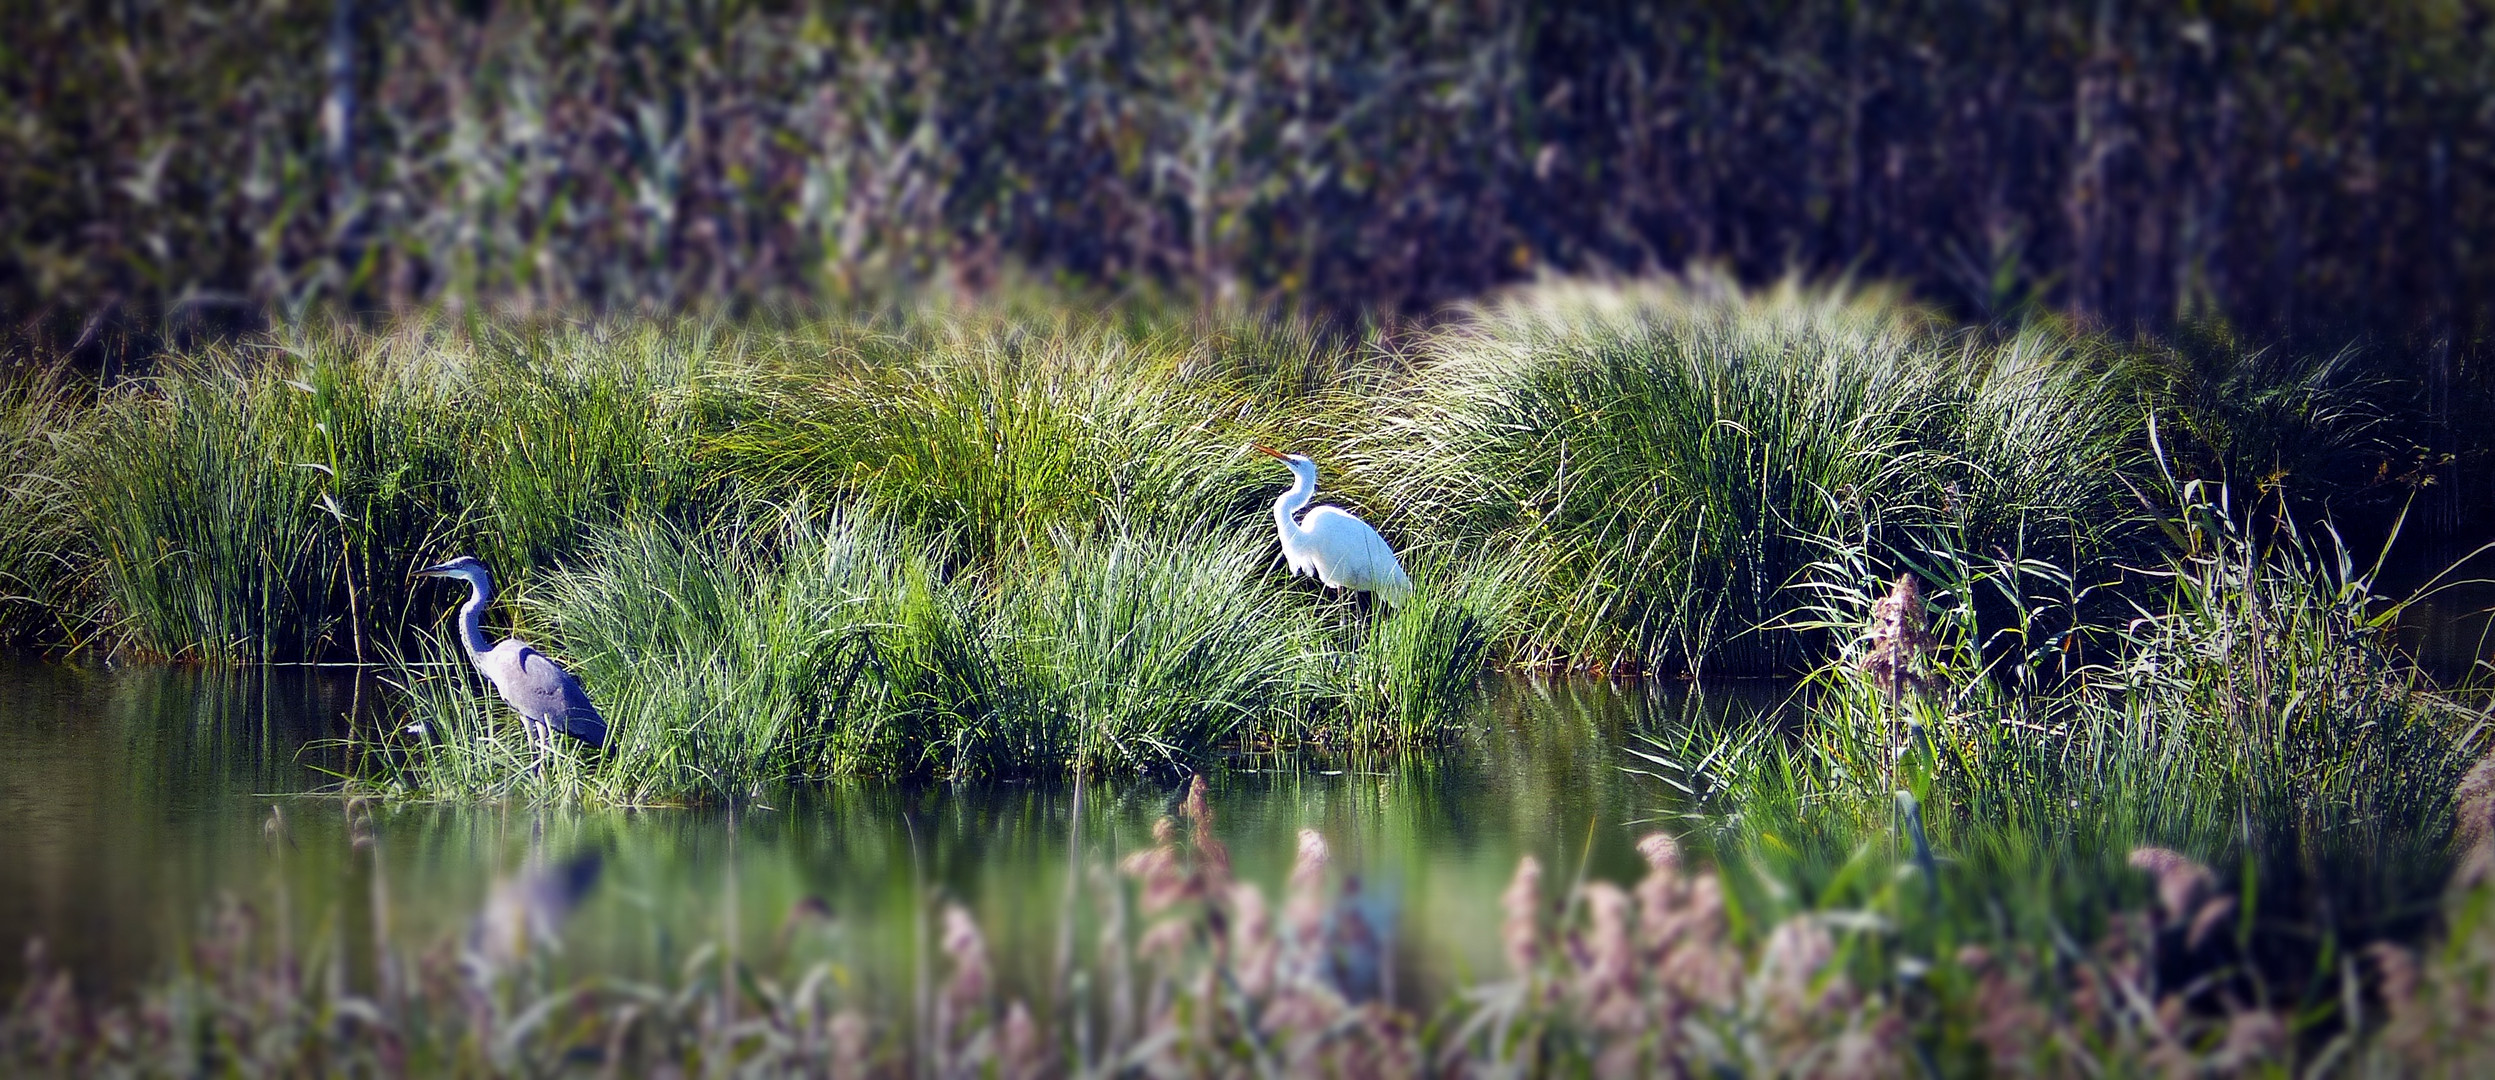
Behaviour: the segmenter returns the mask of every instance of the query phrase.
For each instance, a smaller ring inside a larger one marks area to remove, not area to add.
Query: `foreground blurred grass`
[[[1962,823],[1961,789],[1935,782],[1918,802],[1829,792],[1836,817],[1798,853],[1743,813],[1692,818],[1707,844],[1647,834],[1643,880],[1560,879],[1529,854],[1504,890],[1469,902],[1498,909],[1503,966],[1440,1001],[1392,991],[1394,913],[1362,899],[1358,866],[1336,866],[1323,835],[1304,829],[1286,882],[1235,875],[1199,780],[1148,845],[1081,878],[1057,909],[1058,961],[999,955],[971,910],[920,888],[904,899],[913,929],[870,939],[839,931],[820,898],[798,898],[762,949],[733,932],[688,948],[658,937],[665,966],[648,977],[580,969],[560,948],[568,915],[597,885],[597,854],[530,861],[494,887],[465,929],[411,949],[379,921],[394,899],[377,869],[335,902],[373,919],[297,910],[282,890],[264,907],[228,899],[169,971],[125,1003],[86,996],[32,944],[29,979],[0,1017],[0,1063],[16,1075],[183,1072],[534,1075],[592,1069],[851,1076],[1084,1076],[1133,1071],[1198,1075],[1991,1075],[2472,1075],[2489,1061],[2491,829],[2463,833],[2447,850],[2460,858],[2439,911],[2446,936],[2282,957],[2265,949],[2253,894],[2264,882],[2167,847],[2118,845],[2073,861],[2067,849],[2040,848],[2039,881],[1998,878],[1976,828]],[[393,830],[364,802],[347,803],[344,835],[375,868]],[[2484,765],[2460,786],[2416,795],[2483,820],[2490,808]],[[863,950],[911,955],[913,973],[897,984],[859,979]]]
[[[2149,584],[2114,567],[2161,550],[2138,493],[2255,470],[2265,491],[2325,491],[2357,459],[2381,456],[2361,385],[2336,379],[2334,362],[2273,355],[2250,367],[2209,361],[2222,337],[2175,349],[2038,326],[2013,334],[1957,330],[1883,292],[1789,284],[1754,293],[1703,275],[1622,286],[1550,284],[1485,303],[1422,335],[1344,334],[1265,315],[1176,312],[1138,301],[1084,314],[1044,295],[835,318],[411,321],[378,333],[334,326],[166,357],[151,376],[102,388],[20,378],[5,393],[7,631],[22,643],[218,661],[345,659],[398,663],[422,719],[493,761],[518,751],[427,627],[455,598],[416,591],[406,571],[459,551],[487,559],[511,602],[496,614],[576,666],[628,733],[602,792],[624,801],[733,790],[779,776],[1173,770],[1239,750],[1404,750],[1438,738],[1485,661],[1661,673],[1807,671],[1833,644],[1826,627],[1763,628],[1798,605],[1794,588],[1837,542],[1893,567],[1936,529],[1963,551],[2041,553],[2096,588],[2063,619],[2096,627]],[[1384,619],[1318,600],[1272,571],[1262,508],[1283,479],[1243,448],[1283,442],[1319,458],[1325,492],[1380,524],[1420,575],[1423,600]],[[538,783],[503,766],[475,774],[434,748],[402,777],[446,793]],[[2288,431],[2296,446],[2257,460],[2251,441]],[[1982,602],[1981,618],[2015,618],[2017,605]]]

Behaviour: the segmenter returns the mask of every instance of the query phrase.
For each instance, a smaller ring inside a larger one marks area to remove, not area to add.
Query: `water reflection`
[[[1069,921],[1088,936],[1099,914],[1088,901],[1066,908],[1070,842],[1079,868],[1097,868],[1143,846],[1180,791],[1132,781],[1085,790],[1077,830],[1074,791],[1063,785],[845,785],[784,791],[733,809],[543,812],[521,806],[357,805],[314,796],[344,764],[328,741],[368,716],[380,695],[347,672],[240,672],[5,663],[0,676],[0,902],[0,990],[23,977],[15,944],[40,933],[87,987],[123,987],[166,968],[178,943],[222,893],[290,908],[305,931],[343,942],[350,979],[366,985],[381,965],[369,944],[377,934],[404,949],[467,938],[499,882],[508,893],[531,874],[594,860],[597,880],[565,922],[561,966],[631,975],[674,971],[702,941],[727,940],[751,956],[800,947],[825,952],[868,988],[901,993],[925,944],[924,897],[957,899],[980,919],[1005,984],[1038,997]],[[1627,880],[1640,872],[1632,823],[1653,808],[1652,783],[1620,772],[1614,747],[1629,733],[1706,716],[1741,717],[1780,699],[1775,686],[1635,690],[1596,683],[1518,678],[1495,683],[1466,742],[1394,770],[1233,770],[1217,775],[1211,804],[1240,874],[1276,893],[1292,862],[1298,829],[1316,828],[1353,873],[1394,955],[1394,985],[1423,998],[1497,969],[1498,896],[1521,853],[1533,852],[1562,880],[1578,871]]]

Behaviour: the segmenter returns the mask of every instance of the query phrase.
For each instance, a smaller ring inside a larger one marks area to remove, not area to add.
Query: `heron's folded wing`
[[[576,679],[544,655],[529,647],[523,647],[512,689],[516,696],[513,704],[525,714],[545,722],[558,731],[594,745],[604,746],[607,739],[607,725]]]

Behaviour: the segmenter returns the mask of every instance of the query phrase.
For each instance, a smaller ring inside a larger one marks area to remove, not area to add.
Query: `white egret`
[[[1295,474],[1296,484],[1276,500],[1273,513],[1286,563],[1294,574],[1314,574],[1326,586],[1372,593],[1390,604],[1401,604],[1409,598],[1413,585],[1391,548],[1376,530],[1352,514],[1334,506],[1319,506],[1299,517],[1298,512],[1309,504],[1316,491],[1317,469],[1312,458],[1257,445],[1253,449],[1281,460]]]
[[[558,732],[594,746],[606,746],[609,728],[574,677],[525,642],[510,637],[489,645],[480,624],[492,593],[491,577],[483,563],[471,556],[463,556],[417,571],[418,576],[465,579],[472,592],[459,614],[462,645],[476,668],[516,712],[544,752],[552,751],[551,733]]]

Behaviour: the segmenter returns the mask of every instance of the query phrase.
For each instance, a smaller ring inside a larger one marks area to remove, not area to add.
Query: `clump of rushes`
[[[331,602],[336,568],[321,517],[319,476],[286,453],[305,427],[294,412],[293,392],[276,378],[256,378],[231,365],[173,372],[105,402],[78,457],[80,526],[93,540],[100,591],[111,599],[110,617],[127,643],[144,654],[213,660],[294,659],[314,653],[345,615],[345,604]]]
[[[542,768],[515,720],[477,686],[449,639],[428,639],[397,666],[423,737],[380,756],[383,782],[424,797],[481,796],[628,804],[713,799],[779,781],[869,775],[997,776],[1177,772],[1231,756],[1307,745],[1381,751],[1431,742],[1456,726],[1486,651],[1485,602],[1469,593],[1430,599],[1384,619],[1370,635],[1281,580],[1256,533],[1112,528],[1064,534],[1002,567],[978,572],[950,570],[941,544],[865,509],[818,512],[803,505],[730,515],[698,531],[650,522],[597,532],[577,564],[542,576],[516,610],[554,632],[543,644],[566,658],[618,733],[606,754],[565,753],[560,767]]]
[[[1353,470],[1384,491],[1401,524],[1434,538],[1511,549],[1532,563],[1537,583],[1510,648],[1523,659],[1607,670],[1689,668],[1741,674],[1807,668],[1818,644],[1792,635],[1746,634],[1783,611],[1782,588],[1813,556],[1811,537],[1956,520],[1995,540],[2021,520],[2090,555],[2125,528],[2118,471],[2136,440],[2136,415],[2077,342],[2038,330],[1999,340],[1943,330],[1885,293],[1788,284],[1755,294],[1706,276],[1683,283],[1538,287],[1483,306],[1429,342],[1409,383],[1382,410]]]
[[[57,476],[92,548],[69,555],[94,577],[92,620],[112,628],[113,643],[147,655],[218,660],[374,659],[410,622],[408,570],[454,547],[483,558],[513,584],[576,549],[585,526],[637,516],[688,514],[703,498],[690,456],[706,383],[732,383],[737,364],[725,340],[692,323],[676,326],[486,326],[466,335],[417,324],[385,337],[329,328],[290,343],[211,347],[104,395],[76,444],[61,451]]]
[[[428,797],[500,795],[631,804],[715,798],[786,779],[920,772],[929,763],[961,769],[942,750],[983,725],[1000,688],[974,613],[938,572],[925,544],[870,516],[845,513],[813,514],[801,508],[725,521],[695,536],[670,525],[642,523],[598,533],[578,567],[547,576],[523,608],[548,623],[617,734],[604,755],[562,754],[563,768],[538,769],[535,752],[505,708],[477,689],[454,643],[431,646],[404,665],[413,722],[427,733],[404,756],[398,782]]]
[[[1168,770],[1202,761],[1218,748],[1284,745],[1296,739],[1318,699],[1328,661],[1305,599],[1285,591],[1274,577],[1260,539],[1237,532],[1181,533],[1113,527],[1076,539],[1060,537],[1046,566],[1002,590],[997,625],[1001,648],[1030,691],[1026,715],[1005,718],[1003,736],[1018,760],[1068,764],[1081,772]]]
[[[1798,892],[1824,905],[1873,904],[1889,887],[1907,888],[1938,917],[1898,939],[1914,956],[1941,956],[1970,944],[1993,950],[2066,932],[2084,940],[2122,930],[2121,851],[2145,842],[2205,863],[2206,885],[2233,898],[2225,910],[2172,901],[2155,950],[2133,956],[2167,985],[2217,987],[2223,997],[2304,1015],[2307,1050],[2364,1018],[2345,1001],[2345,959],[2373,943],[2418,940],[2434,913],[2416,902],[2452,875],[2456,788],[2487,744],[2478,712],[2425,686],[2390,638],[2390,609],[2371,594],[2371,575],[2336,548],[2290,534],[2263,545],[2243,533],[2222,494],[2186,485],[2164,588],[2089,664],[2067,662],[2081,640],[2068,611],[2089,601],[2067,570],[2005,553],[1978,555],[1933,534],[1913,555],[1933,633],[1923,644],[1923,687],[1884,685],[1874,660],[1888,641],[1879,623],[1907,596],[1851,550],[1821,565],[1820,610],[1845,647],[1806,685],[1794,738],[1763,737],[1755,731],[1679,731],[1637,752],[1675,791],[1671,813],[1736,869],[1727,884],[1755,903]],[[1872,872],[1863,836],[1881,836],[1903,885]],[[2009,940],[1985,939],[1970,927],[2009,926]],[[2017,618],[1985,617],[1987,595]]]
[[[0,645],[34,644],[57,639],[77,640],[95,628],[84,624],[88,606],[78,595],[77,557],[82,553],[73,488],[67,482],[63,451],[83,437],[81,430],[94,416],[69,398],[59,371],[27,366],[0,375]]]
[[[2408,601],[2386,602],[2372,588],[2381,561],[2365,567],[2343,546],[2294,533],[2265,542],[2249,534],[2226,493],[2188,484],[2184,508],[2168,525],[2183,541],[2168,568],[2165,602],[2129,623],[2123,657],[2104,677],[2121,692],[2122,722],[2104,726],[2135,732],[2141,750],[2188,762],[2183,789],[2197,803],[2215,802],[2263,888],[2246,902],[2264,916],[2303,918],[2344,943],[2386,936],[2412,937],[2429,916],[2412,903],[2449,874],[2455,786],[2488,744],[2481,712],[2430,686],[2394,640],[2394,621]]]
[[[1107,321],[1064,317],[1019,321],[973,312],[929,316],[890,332],[847,330],[791,345],[765,407],[710,441],[715,467],[757,491],[868,501],[904,525],[942,535],[971,564],[986,565],[1019,551],[1047,547],[1056,529],[1094,526],[1113,510],[1135,524],[1184,529],[1244,519],[1275,475],[1261,459],[1240,451],[1270,418],[1260,402],[1211,378],[1183,379],[1179,371],[1191,348],[1185,335],[1151,331],[1128,333]]]
[[[1437,560],[1414,564],[1418,586],[1401,606],[1375,608],[1370,616],[1351,615],[1339,633],[1358,636],[1345,689],[1353,698],[1341,740],[1348,748],[1363,752],[1410,750],[1424,747],[1449,733],[1474,700],[1481,675],[1501,637],[1515,598],[1503,564],[1478,557],[1470,561]]]

